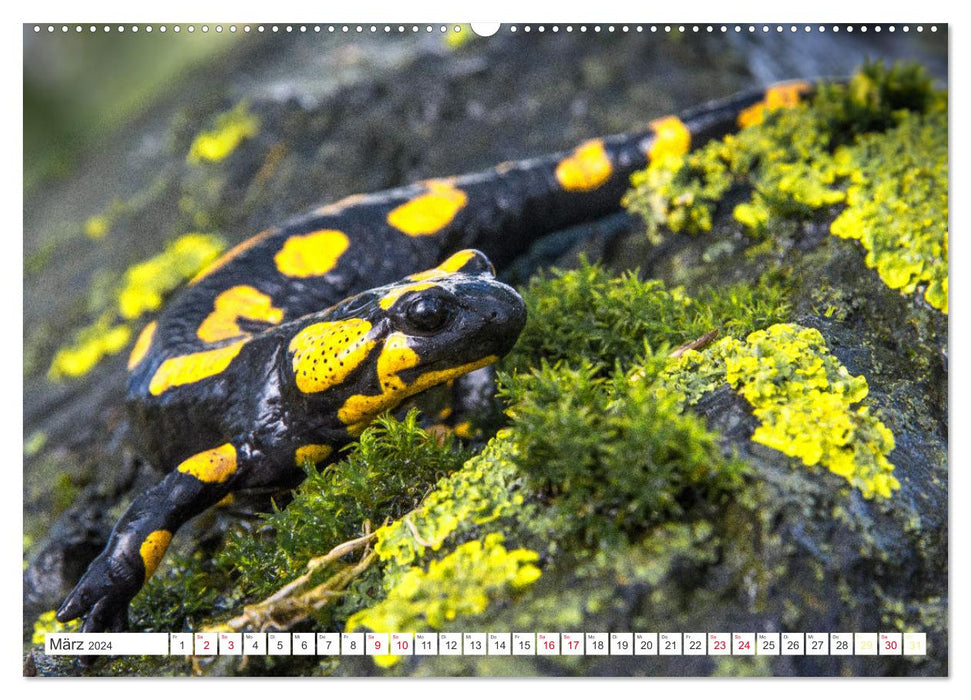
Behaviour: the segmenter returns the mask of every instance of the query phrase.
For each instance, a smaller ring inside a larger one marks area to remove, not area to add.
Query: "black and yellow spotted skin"
[[[128,405],[136,447],[168,476],[140,496],[117,523],[107,545],[57,612],[61,622],[83,616],[85,632],[125,628],[128,604],[156,568],[178,527],[238,489],[296,484],[305,460],[324,465],[374,418],[414,394],[494,362],[512,348],[525,322],[525,308],[517,292],[496,280],[490,257],[501,265],[519,255],[540,235],[617,211],[631,174],[656,158],[686,153],[691,147],[761,119],[765,110],[793,105],[810,89],[806,83],[791,83],[713,103],[687,114],[653,120],[643,132],[587,141],[568,153],[500,165],[486,172],[431,180],[386,192],[350,197],[260,233],[202,271],[140,335],[129,359]]]

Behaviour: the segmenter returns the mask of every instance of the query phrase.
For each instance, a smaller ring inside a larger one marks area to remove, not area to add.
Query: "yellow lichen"
[[[447,48],[454,50],[474,40],[477,36],[469,24],[453,25],[446,34],[444,38],[444,42]]]
[[[90,217],[84,224],[84,231],[86,236],[93,239],[98,239],[102,238],[108,233],[110,226],[110,220],[104,215]]]
[[[484,539],[466,542],[441,559],[430,562],[426,570],[413,566],[395,579],[385,599],[376,605],[359,611],[348,619],[346,631],[365,628],[378,632],[411,632],[426,629],[440,629],[455,619],[479,615],[486,611],[493,601],[509,591],[527,587],[540,577],[542,571],[533,564],[540,558],[536,552],[525,549],[507,550],[503,545],[503,535],[491,532]],[[398,656],[375,656],[375,663],[385,667],[395,664]]]
[[[689,350],[669,364],[665,384],[692,403],[725,380],[752,404],[754,414],[761,422],[752,435],[752,440],[797,458],[806,465],[821,465],[844,478],[868,498],[875,496],[889,498],[900,485],[892,474],[894,468],[887,458],[895,446],[891,430],[871,414],[868,406],[856,406],[868,395],[868,385],[864,376],[853,376],[829,351],[822,336],[817,330],[790,324],[776,324],[765,330],[753,332],[743,342],[729,336],[703,352]]]
[[[75,632],[80,630],[81,620],[77,619],[66,623],[61,623],[56,620],[56,610],[50,610],[40,614],[34,623],[32,636],[31,640],[32,644],[45,644],[47,633],[64,633]]]
[[[48,377],[53,380],[82,376],[87,373],[103,359],[121,351],[131,342],[135,324],[130,323],[145,313],[159,309],[168,294],[218,256],[225,244],[218,235],[193,233],[184,235],[174,241],[159,255],[132,266],[125,273],[119,289],[115,307],[103,312],[96,321],[76,332],[74,338],[56,351],[48,371]]]
[[[377,529],[375,550],[383,561],[391,561],[400,566],[406,566],[420,558],[429,547],[437,552],[445,539],[463,525],[482,525],[514,512],[522,505],[523,498],[520,492],[510,490],[510,484],[516,477],[515,446],[509,430],[499,432],[480,454],[466,462],[462,469],[438,482],[435,489],[424,499],[420,508],[408,516],[407,520],[399,520]]]
[[[931,80],[916,66],[885,67],[871,63],[844,85],[820,85],[812,104],[800,104],[798,96],[807,86],[797,83],[768,90],[766,99],[747,111],[740,130],[682,157],[659,158],[630,178],[634,188],[623,198],[624,206],[645,218],[651,242],[659,243],[663,228],[694,233],[711,230],[714,211],[730,189],[745,181],[752,186],[751,199],[735,206],[734,218],[757,236],[769,231],[774,221],[812,218],[833,205],[846,206],[830,227],[835,236],[859,240],[867,252],[866,262],[887,286],[904,294],[919,293],[933,308],[948,313],[948,140],[946,92],[933,89]]]
[[[124,319],[134,319],[145,313],[159,309],[165,296],[215,259],[226,245],[221,237],[209,234],[191,233],[180,237],[167,246],[162,253],[133,266],[126,271],[121,289],[118,296],[118,311]]]
[[[82,376],[88,372],[104,358],[119,352],[128,345],[132,334],[131,328],[126,324],[114,324],[112,314],[105,314],[93,324],[80,330],[72,342],[58,349],[53,358],[47,376],[53,380]]]
[[[214,129],[199,133],[192,143],[187,159],[191,164],[199,164],[205,162],[219,162],[228,156],[245,140],[253,137],[258,133],[260,125],[258,117],[250,113],[243,102],[234,108],[218,117]]]
[[[948,310],[948,151],[946,105],[921,119],[910,115],[901,117],[899,126],[881,138],[875,135],[864,136],[855,147],[836,154],[844,164],[842,172],[851,182],[846,192],[847,207],[831,225],[831,232],[836,236],[858,240],[867,251],[865,264],[876,271],[887,286],[908,295],[920,289],[930,305],[946,314]]]

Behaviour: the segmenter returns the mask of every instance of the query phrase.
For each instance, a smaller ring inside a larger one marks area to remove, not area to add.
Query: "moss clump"
[[[797,458],[809,466],[820,464],[844,478],[868,498],[876,495],[887,499],[899,486],[887,457],[894,448],[893,434],[865,406],[853,407],[867,397],[868,387],[865,377],[851,375],[829,352],[818,330],[787,324],[777,324],[765,330],[751,333],[744,342],[728,337],[703,352],[688,351],[666,370],[670,390],[690,405],[722,383],[727,382],[749,401],[761,423],[752,436],[752,440]]]
[[[431,561],[427,568],[411,567],[392,580],[386,598],[376,605],[358,612],[349,619],[346,626],[347,632],[364,627],[378,632],[411,631],[439,629],[455,619],[479,615],[485,611],[496,597],[528,586],[540,577],[542,571],[533,564],[539,559],[537,553],[526,549],[506,550],[502,534],[490,533],[482,540],[473,540],[460,545],[441,559]],[[389,666],[397,660],[393,655],[374,659],[380,665]]]
[[[293,501],[284,509],[268,514],[258,532],[240,528],[231,536],[219,557],[219,564],[225,571],[238,571],[243,592],[248,595],[266,595],[301,571],[310,559],[349,539],[359,536],[364,522],[380,523],[388,518],[396,518],[413,509],[436,481],[459,468],[470,455],[450,438],[443,439],[420,428],[417,411],[411,410],[402,422],[388,416],[380,418],[362,434],[360,440],[343,459],[318,471],[310,465],[306,465],[307,477],[294,493]]]
[[[517,464],[525,475],[528,487],[554,500],[554,507],[563,518],[563,526],[589,544],[615,540],[620,536],[635,537],[654,524],[684,515],[684,503],[700,497],[714,503],[740,485],[743,465],[723,457],[716,440],[698,416],[683,412],[680,402],[672,397],[660,398],[654,381],[663,365],[663,358],[650,358],[640,370],[636,379],[619,372],[608,378],[598,377],[595,365],[585,364],[575,369],[562,365],[544,365],[530,373],[503,378],[502,392],[509,403],[518,455]]]
[[[227,586],[227,578],[213,571],[212,563],[204,551],[197,551],[191,554],[170,553],[163,562],[162,569],[153,575],[131,603],[130,617],[133,628],[143,631],[177,631],[197,629],[203,621],[226,606],[224,590]]]
[[[528,489],[553,502],[552,525],[560,534],[589,543],[637,538],[646,528],[684,514],[684,504],[703,497],[716,503],[740,485],[744,466],[722,455],[715,436],[663,386],[669,348],[693,341],[717,328],[740,335],[787,318],[789,305],[781,286],[765,282],[702,288],[691,298],[680,289],[668,290],[660,280],[642,281],[630,273],[614,279],[601,267],[583,263],[579,270],[558,271],[532,282],[524,294],[529,320],[518,345],[502,365],[500,392],[512,421],[510,454]]]
[[[503,368],[511,372],[528,372],[542,357],[551,363],[564,359],[595,358],[607,369],[618,363],[627,366],[643,353],[645,342],[667,342],[677,345],[689,336],[690,300],[679,290],[667,290],[661,281],[641,281],[632,272],[613,279],[604,268],[583,262],[580,269],[567,271],[554,270],[551,275],[532,280],[523,297],[527,307],[527,324],[514,350],[503,363]]]
[[[784,287],[764,281],[753,283],[700,288],[692,298],[679,288],[669,289],[659,280],[640,280],[634,271],[613,278],[603,267],[582,261],[579,270],[554,270],[548,275],[532,279],[523,296],[527,309],[527,324],[514,350],[500,365],[508,372],[527,372],[544,360],[552,364],[560,360],[576,363],[589,359],[608,369],[617,364],[627,368],[644,355],[646,345],[659,351],[664,347],[674,347],[696,339],[714,329],[740,336],[756,329],[788,318],[789,306]]]
[[[932,82],[920,66],[868,64],[846,84],[820,84],[811,103],[767,112],[762,121],[683,156],[659,159],[632,179],[633,189],[625,196],[624,206],[645,218],[651,240],[660,241],[662,226],[674,231],[697,232],[711,230],[715,209],[734,187],[751,188],[751,198],[735,206],[734,217],[753,235],[764,235],[775,223],[793,219],[811,219],[835,205],[846,205],[845,211],[832,223],[832,234],[860,240],[868,252],[866,264],[877,270],[887,286],[908,295],[920,287],[928,304],[947,312],[947,94],[933,90]]]
[[[213,129],[199,133],[192,142],[187,158],[190,164],[200,164],[206,162],[218,162],[224,160],[245,140],[256,136],[260,127],[260,119],[255,115],[250,113],[246,104],[240,103],[231,110],[218,116]]]

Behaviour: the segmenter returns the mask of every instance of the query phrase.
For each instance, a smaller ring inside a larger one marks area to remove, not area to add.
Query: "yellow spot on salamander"
[[[418,196],[392,210],[387,216],[388,224],[410,236],[434,235],[450,224],[457,214],[469,202],[466,193],[455,187],[449,181],[438,180],[426,182],[427,193]]]
[[[195,477],[204,483],[225,483],[237,470],[237,457],[235,447],[230,443],[226,443],[218,447],[193,455],[178,465],[177,470]]]
[[[577,147],[572,154],[560,162],[556,168],[556,176],[562,187],[568,191],[590,191],[598,188],[609,179],[613,171],[613,167],[604,147],[603,140],[595,139],[586,142]]]
[[[279,272],[289,277],[304,278],[324,275],[331,271],[337,264],[340,258],[350,245],[350,239],[342,231],[325,229],[302,235],[291,236],[273,258]]]
[[[435,286],[432,282],[418,282],[416,283],[397,287],[380,299],[379,304],[381,308],[386,310],[392,307],[400,297],[410,292],[423,290]]]
[[[690,132],[684,123],[677,116],[669,116],[652,121],[650,125],[656,136],[649,149],[648,155],[651,162],[663,157],[684,155],[690,150],[691,140]]]
[[[454,254],[439,265],[438,269],[451,273],[458,272],[464,269],[468,263],[479,255],[476,250],[468,249]]]
[[[339,419],[349,426],[349,431],[364,425],[380,412],[392,408],[409,396],[495,362],[499,358],[493,355],[453,368],[428,372],[420,375],[410,385],[403,381],[397,374],[420,364],[420,357],[406,343],[406,337],[400,333],[392,333],[386,340],[377,362],[377,372],[381,387],[382,393],[377,395],[354,395],[348,398],[338,412]]]
[[[145,570],[145,578],[146,582],[152,576],[165,553],[172,539],[172,533],[166,530],[155,530],[148,535],[140,546],[139,551]]]
[[[144,358],[150,348],[158,322],[153,321],[145,326],[136,340],[128,360],[127,367],[129,371],[133,370]]]
[[[385,341],[384,346],[377,362],[378,379],[384,391],[391,389],[396,390],[404,385],[397,376],[402,371],[417,366],[420,361],[419,355],[408,346],[406,336],[398,331],[389,335]]]
[[[151,393],[156,396],[173,387],[193,383],[218,374],[225,370],[238,354],[247,341],[246,337],[234,343],[214,349],[171,358],[164,361],[154,374],[149,387]]]
[[[332,446],[321,444],[308,444],[297,448],[295,451],[295,461],[298,467],[309,461],[312,464],[316,465],[325,460],[333,451]]]
[[[238,324],[239,319],[243,318],[277,325],[283,318],[283,310],[273,306],[271,297],[248,285],[238,285],[221,292],[214,301],[214,309],[200,325],[196,335],[203,341],[209,343],[245,335]]]
[[[267,238],[275,232],[272,230],[266,230],[246,240],[232,248],[213,262],[204,268],[194,277],[190,280],[189,285],[192,286],[215,271],[223,267],[229,262]]]
[[[298,388],[305,393],[319,392],[341,383],[366,357],[377,341],[367,337],[372,325],[364,319],[350,319],[342,321],[317,323],[308,326],[295,335],[288,346],[292,356],[292,366]]]
[[[744,128],[763,123],[767,111],[785,108],[791,108],[797,106],[801,101],[801,95],[811,90],[810,84],[803,81],[794,81],[776,85],[767,89],[763,100],[740,112],[737,120],[739,127]]]
[[[481,254],[474,250],[469,249],[455,253],[436,267],[428,270],[411,275],[406,279],[416,282],[441,278],[461,271],[472,261],[478,258],[482,259]],[[491,268],[492,274],[496,274],[494,268]]]

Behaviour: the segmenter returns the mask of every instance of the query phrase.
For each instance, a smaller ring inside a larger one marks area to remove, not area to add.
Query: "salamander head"
[[[526,313],[523,301],[513,288],[497,281],[491,264],[481,252],[471,250],[458,252],[436,268],[414,275],[397,283],[365,292],[349,299],[316,316],[293,333],[287,352],[285,374],[303,397],[320,399],[323,410],[332,410],[352,435],[380,413],[397,406],[403,399],[496,361],[513,347],[525,323]]]

